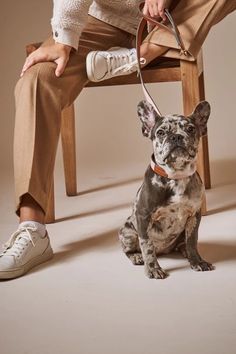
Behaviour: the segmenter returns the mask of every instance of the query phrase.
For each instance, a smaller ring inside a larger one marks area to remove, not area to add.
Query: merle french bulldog
[[[199,271],[206,271],[214,269],[212,265],[201,258],[197,249],[198,232],[201,216],[201,207],[204,190],[202,182],[196,170],[197,151],[200,137],[207,133],[207,123],[210,113],[210,104],[205,101],[200,102],[190,116],[175,115],[159,116],[151,105],[146,101],[141,101],[138,106],[138,115],[141,120],[143,135],[152,139],[153,153],[150,164],[146,171],[143,184],[138,191],[131,215],[119,232],[119,236],[123,250],[134,265],[145,265],[145,273],[150,278],[164,278],[168,275],[160,266],[157,260],[157,255],[165,254],[178,249],[189,261],[192,269]]]

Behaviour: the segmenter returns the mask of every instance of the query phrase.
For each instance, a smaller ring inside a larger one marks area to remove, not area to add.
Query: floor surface
[[[175,254],[160,258],[160,263],[170,276],[164,280],[150,280],[145,277],[143,267],[134,267],[122,252],[117,235],[117,231],[131,211],[131,202],[141,181],[141,175],[124,179],[120,175],[104,174],[80,176],[80,195],[71,198],[65,197],[63,180],[59,178],[56,185],[57,207],[57,223],[48,226],[55,255],[52,261],[36,268],[22,278],[0,283],[0,346],[2,354],[161,354],[234,354],[236,345],[235,329],[236,323],[236,184],[225,184],[214,186],[207,194],[209,215],[203,217],[200,228],[199,247],[201,255],[216,266],[215,271],[202,273],[191,270],[186,260]],[[12,212],[12,186],[8,177],[1,182],[3,201],[0,206],[2,216],[0,242],[6,241],[15,228],[17,220]]]

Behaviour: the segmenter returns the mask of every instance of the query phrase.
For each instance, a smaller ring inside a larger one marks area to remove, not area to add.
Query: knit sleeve
[[[56,42],[72,46],[73,48],[78,49],[78,44],[81,33],[87,21],[88,15],[88,11],[90,6],[93,1],[91,0],[53,0],[53,16],[51,22],[53,37]]]

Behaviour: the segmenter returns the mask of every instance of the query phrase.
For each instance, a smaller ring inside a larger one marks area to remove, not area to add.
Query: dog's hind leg
[[[183,231],[180,235],[177,241],[177,243],[175,247],[175,251],[179,252],[184,256],[182,257],[187,258],[186,244],[185,237],[185,231]]]
[[[128,219],[125,224],[119,231],[119,238],[121,242],[122,248],[124,252],[134,265],[143,265],[144,263],[139,244],[138,234],[132,222]]]

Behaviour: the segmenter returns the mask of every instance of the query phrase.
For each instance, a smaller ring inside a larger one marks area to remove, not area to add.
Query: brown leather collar
[[[151,159],[150,165],[153,171],[157,174],[163,177],[169,178],[168,175],[163,168],[158,165],[153,161],[153,156]]]
[[[177,180],[189,177],[193,175],[195,173],[196,169],[196,168],[188,172],[182,173],[180,172],[172,175],[168,175],[164,169],[160,166],[156,164],[154,160],[154,156],[152,155],[150,163],[150,165],[153,171],[154,172],[159,175],[166,178],[174,180]]]

